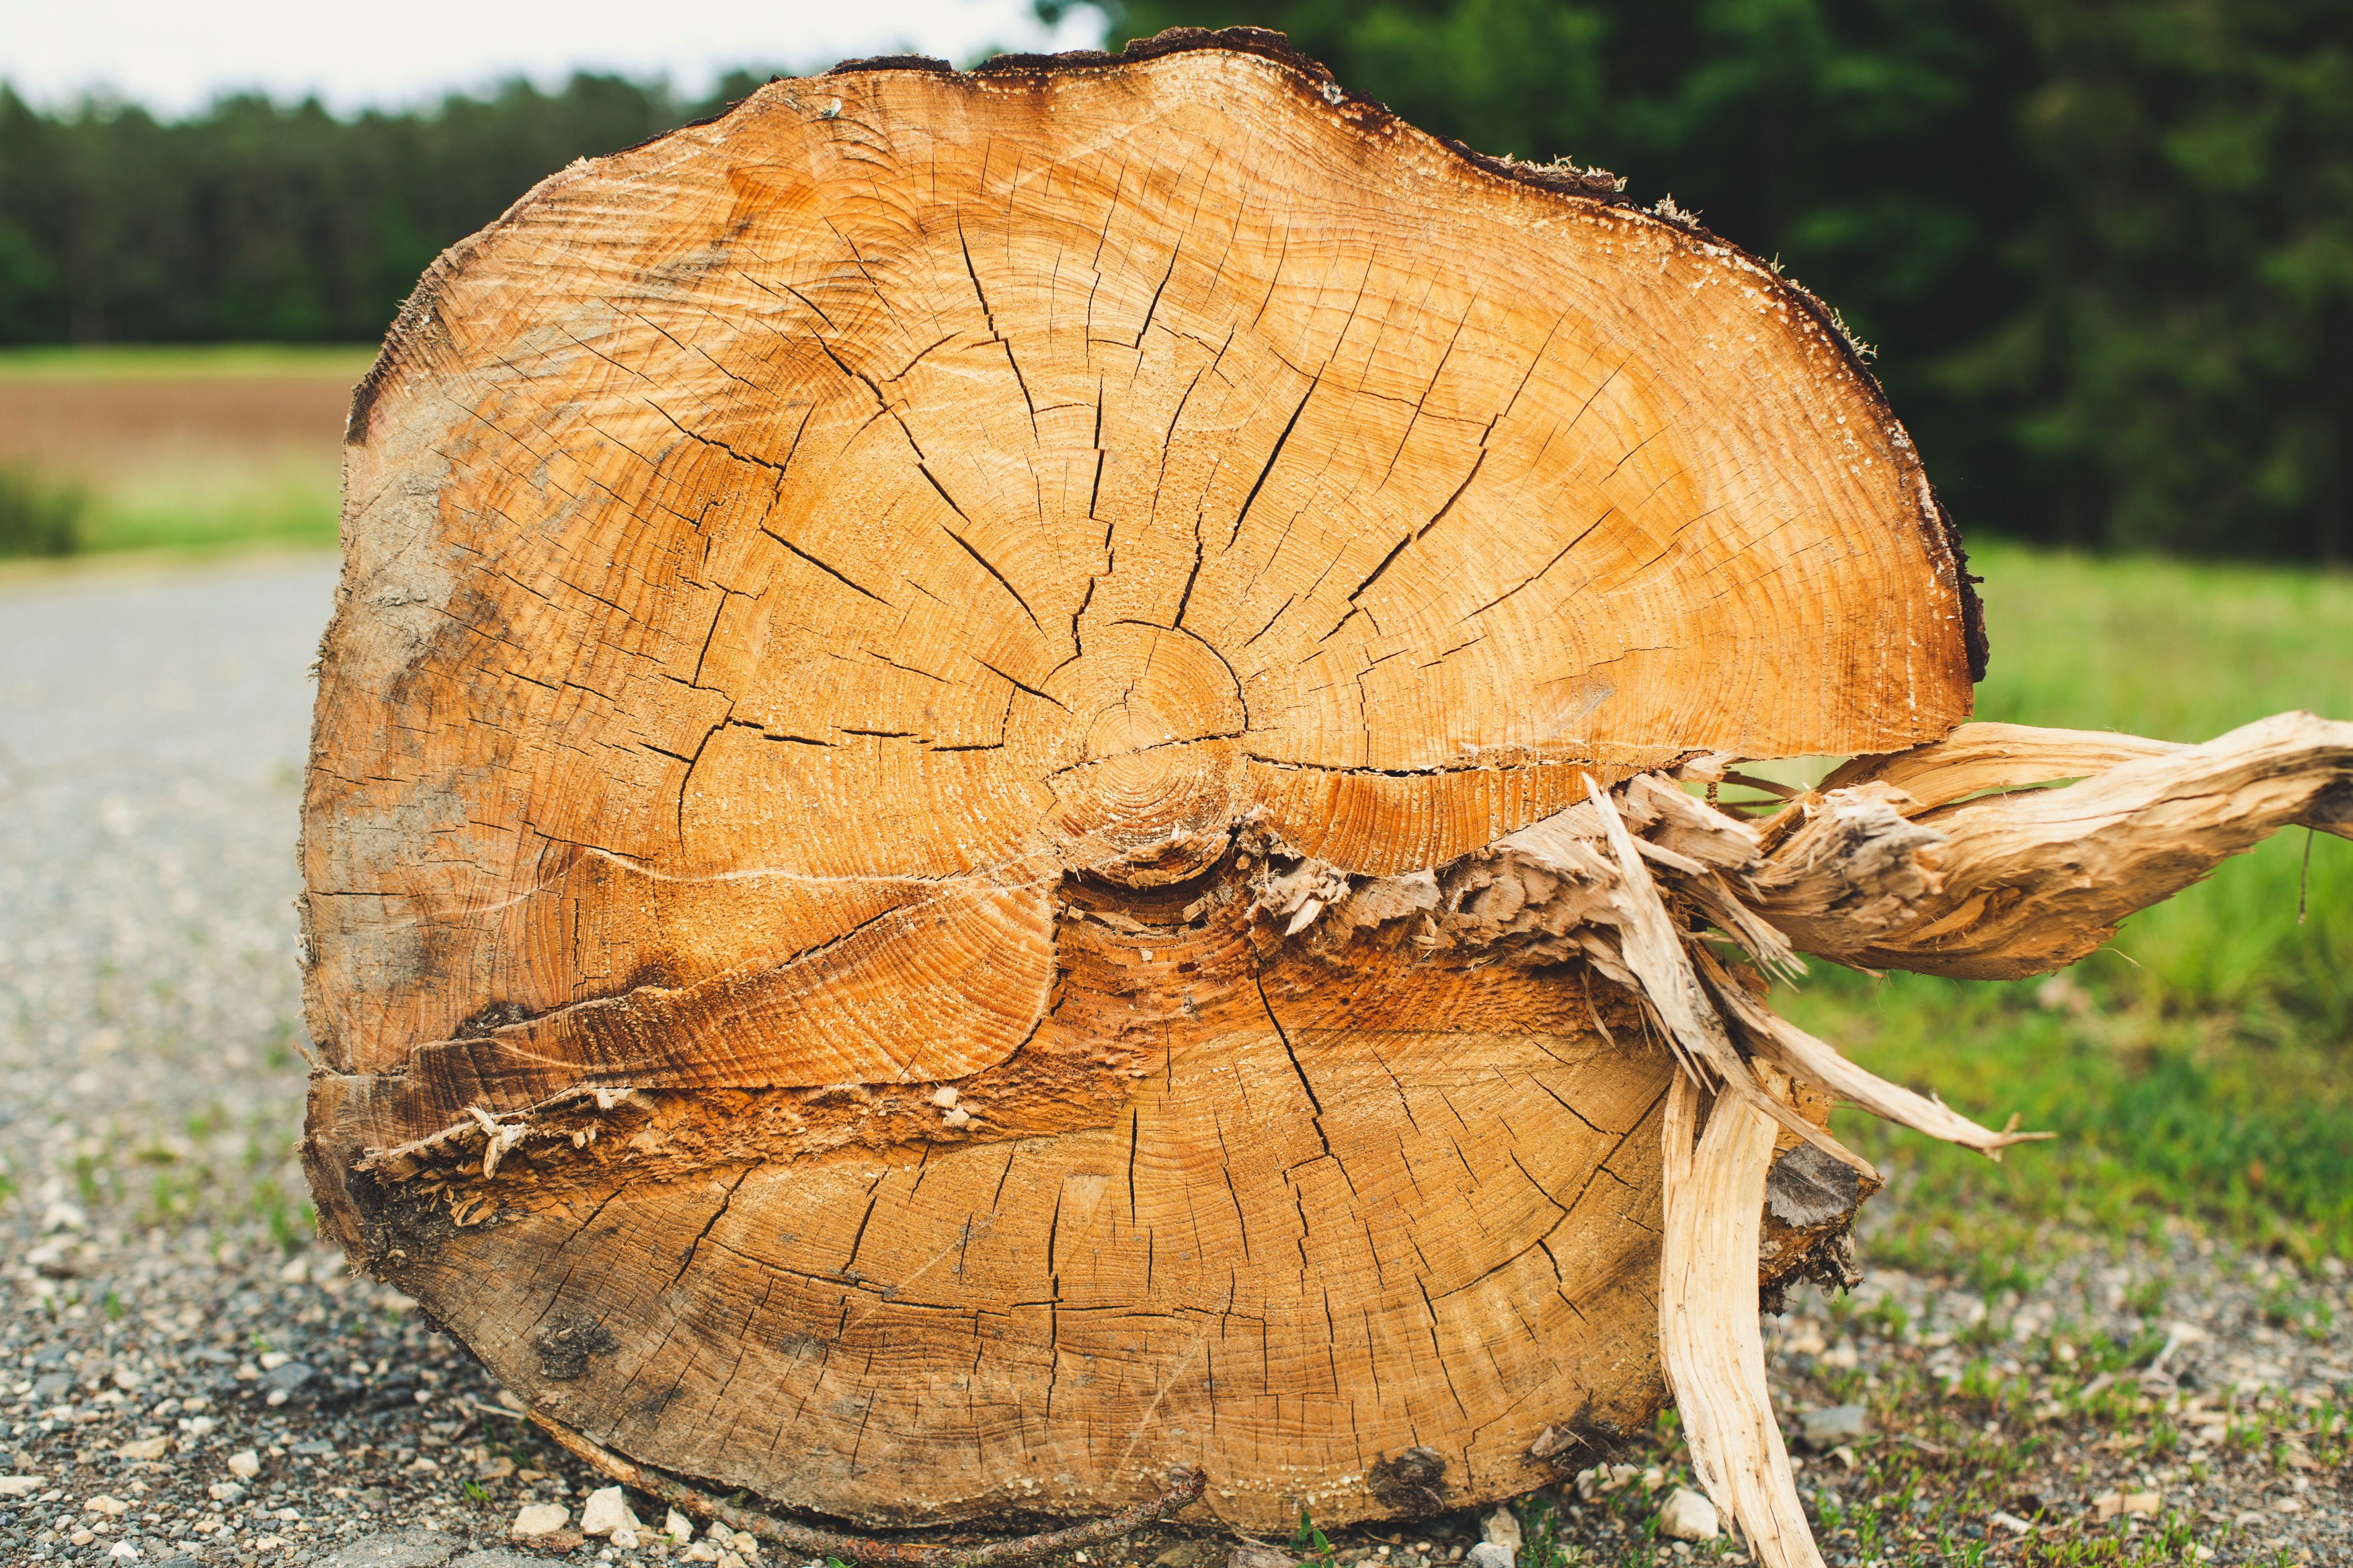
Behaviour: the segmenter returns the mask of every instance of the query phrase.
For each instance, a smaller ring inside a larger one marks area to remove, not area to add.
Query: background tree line
[[[1608,165],[1644,204],[1670,195],[1718,233],[1783,264],[1880,350],[1877,368],[1965,527],[2047,541],[2342,561],[2353,541],[2353,0],[1111,0],[1111,46],[1178,24],[1271,26],[1416,123],[1491,152]],[[337,117],[243,97],[170,125],[129,107],[39,114],[0,88],[0,342],[361,340],[375,337],[437,250],[491,219],[534,180],[575,157],[613,151],[733,100],[762,79],[742,74],[702,104],[614,78],[580,76],[554,95],[521,84],[419,111]]]

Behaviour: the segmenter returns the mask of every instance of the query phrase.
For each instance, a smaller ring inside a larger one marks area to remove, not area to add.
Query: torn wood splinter
[[[1665,1224],[1661,1262],[1660,1329],[1662,1357],[1700,1484],[1720,1510],[1738,1524],[1766,1568],[1820,1568],[1822,1560],[1811,1536],[1769,1398],[1762,1345],[1756,1268],[1767,1173],[1772,1159],[1773,1124],[1750,1099],[1721,1093],[1700,1125],[1701,1089],[1687,1077],[1679,1077],[1671,1089],[1662,1124]]]

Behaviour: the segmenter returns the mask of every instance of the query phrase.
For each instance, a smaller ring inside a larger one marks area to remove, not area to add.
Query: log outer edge
[[[1616,209],[1748,260],[1813,323],[1837,353],[1875,417],[1894,432],[1917,468],[1919,456],[1867,362],[1867,351],[1853,338],[1834,308],[1779,269],[1664,203],[1651,208],[1622,196],[1624,181],[1609,171],[1560,163],[1535,163],[1479,152],[1458,140],[1419,130],[1378,100],[1344,88],[1327,66],[1293,48],[1283,33],[1253,26],[1218,29],[1170,28],[1149,39],[1129,41],[1118,55],[1094,50],[997,56],[965,73],[935,58],[913,55],[868,58],[839,62],[817,80],[864,73],[916,72],[975,85],[1002,77],[1039,79],[1132,68],[1188,53],[1213,52],[1256,57],[1280,67],[1317,100],[1344,114],[1367,138],[1398,131],[1428,140],[1474,171],[1554,197]],[[346,447],[366,443],[375,400],[402,363],[412,341],[430,333],[441,292],[486,242],[540,205],[553,192],[606,159],[584,160],[541,180],[485,228],[448,247],[430,264],[396,314],[378,357],[353,390],[343,438]],[[1965,656],[1972,683],[1985,679],[1989,653],[1984,616],[1957,525],[1924,473],[1916,473],[1916,523],[1937,576],[1957,596]],[[619,158],[680,134],[722,124],[758,96],[756,92],[726,110],[609,154]]]
[[[1161,1494],[1103,1518],[1024,1537],[930,1542],[852,1536],[812,1528],[744,1508],[642,1467],[534,1410],[527,1417],[563,1448],[613,1480],[658,1498],[667,1503],[793,1549],[880,1568],[1008,1568],[1118,1538],[1184,1510],[1200,1498],[1207,1485],[1207,1472],[1198,1466],[1181,1472]]]

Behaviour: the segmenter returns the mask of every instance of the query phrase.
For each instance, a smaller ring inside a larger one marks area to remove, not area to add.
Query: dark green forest
[[[135,106],[86,106],[74,113],[40,114],[0,84],[0,342],[367,342],[380,337],[423,268],[448,245],[489,223],[538,180],[574,160],[625,148],[744,96],[767,77],[739,74],[723,82],[712,103],[680,103],[659,86],[582,74],[553,95],[516,81],[486,99],[452,95],[427,110],[336,118],[313,100],[287,108],[250,95],[223,99],[203,116],[168,124]]]
[[[1112,46],[1175,25],[1270,26],[1416,123],[1487,152],[1602,164],[1628,177],[1627,198],[1647,205],[1669,196],[1717,233],[1770,258],[1841,310],[1915,435],[1946,498],[1967,529],[2057,542],[2341,562],[2353,544],[2353,0],[1118,0],[1107,9]],[[582,76],[555,94],[520,85],[417,111],[345,118],[238,97],[177,124],[121,106],[42,114],[0,89],[0,342],[364,340],[376,336],[438,249],[488,221],[542,174],[722,107],[762,79],[746,74],[699,104],[625,79]]]

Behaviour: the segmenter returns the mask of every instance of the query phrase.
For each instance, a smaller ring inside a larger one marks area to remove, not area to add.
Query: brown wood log
[[[1609,933],[1634,931],[1627,865],[1650,861],[1683,919],[1746,921],[1759,841],[1673,790],[1622,792],[1637,840],[1614,852],[1588,794],[1693,758],[1902,752],[1968,716],[1977,622],[1962,561],[1908,440],[1827,310],[1766,266],[1684,221],[1629,207],[1599,172],[1486,160],[1414,131],[1255,32],[955,73],[878,61],[767,87],[728,115],[554,177],[427,274],[352,409],[342,593],[324,649],[303,848],[308,1014],[319,1053],[305,1148],[324,1226],[554,1419],[641,1463],[864,1525],[1113,1510],[1200,1466],[1217,1518],[1255,1529],[1463,1506],[1536,1486],[1658,1409],[1662,1120],[1680,1050],[1770,1111],[1785,1153],[1825,1120],[1827,1098],[1746,1068],[1688,965]],[[1831,1175],[1764,1226],[1767,1277],[1812,1265],[1867,1181]],[[1638,987],[1671,973],[1701,1041],[1654,1026]]]

